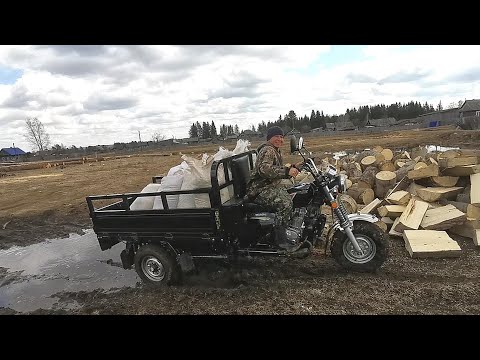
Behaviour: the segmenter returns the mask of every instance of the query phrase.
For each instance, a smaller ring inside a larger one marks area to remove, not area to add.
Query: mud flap
[[[195,269],[195,265],[191,256],[187,253],[182,253],[181,255],[177,256],[177,261],[181,268],[182,272],[187,273],[192,271]]]
[[[134,253],[132,252],[127,252],[127,250],[123,249],[120,255],[120,256],[123,268],[126,269],[131,269],[132,266],[134,262]]]

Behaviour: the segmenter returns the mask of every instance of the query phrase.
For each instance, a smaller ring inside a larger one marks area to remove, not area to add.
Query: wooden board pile
[[[457,243],[448,235],[452,233],[471,238],[476,246],[480,246],[480,150],[453,150],[428,152],[426,147],[419,147],[408,151],[394,152],[389,149],[376,148],[353,155],[348,155],[340,159],[328,159],[329,163],[336,166],[337,170],[347,175],[350,181],[347,193],[340,195],[349,212],[371,213],[377,215],[381,220],[376,224],[393,236],[403,237],[407,249],[411,257],[458,256],[462,253]]]

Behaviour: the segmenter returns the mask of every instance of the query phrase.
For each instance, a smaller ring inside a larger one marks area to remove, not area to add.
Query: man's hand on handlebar
[[[294,165],[296,169],[297,168],[300,172],[301,171],[304,164],[304,163],[305,162],[301,161],[299,162]]]
[[[291,166],[288,173],[290,177],[296,177],[299,173],[300,172],[295,166]]]

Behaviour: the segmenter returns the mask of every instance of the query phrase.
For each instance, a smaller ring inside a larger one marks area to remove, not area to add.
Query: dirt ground
[[[73,310],[37,310],[31,314],[480,314],[479,250],[475,248],[471,239],[456,237],[463,252],[461,257],[453,259],[410,259],[402,239],[391,238],[390,258],[376,274],[347,273],[319,249],[308,259],[245,259],[239,264],[202,263],[200,274],[188,277],[183,285],[153,290],[142,286],[114,291],[97,291],[59,294],[65,302],[74,300],[82,306]],[[26,246],[50,238],[67,236],[71,232],[81,233],[82,229],[91,228],[85,197],[91,195],[137,192],[151,181],[152,176],[162,174],[181,162],[181,153],[194,156],[207,152],[213,155],[220,145],[232,150],[236,143],[220,144],[205,146],[191,146],[152,153],[142,153],[126,158],[60,167],[3,173],[0,179],[0,249],[7,249],[13,245]],[[377,145],[392,149],[431,145],[477,149],[480,142],[480,132],[449,129],[431,129],[364,135],[305,137],[306,147],[320,157],[326,152],[363,150]],[[299,160],[289,154],[286,141],[284,152],[285,163]],[[0,309],[0,314],[16,313],[8,309]],[[0,281],[5,274],[0,265]],[[252,148],[260,143],[253,142]]]

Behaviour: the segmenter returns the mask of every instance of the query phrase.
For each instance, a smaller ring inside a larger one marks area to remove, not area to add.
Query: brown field
[[[410,259],[401,239],[391,239],[391,257],[378,274],[354,274],[343,271],[329,258],[319,253],[305,260],[268,259],[239,270],[228,270],[229,286],[184,285],[161,290],[150,290],[145,288],[127,289],[113,296],[101,291],[75,295],[76,300],[83,304],[82,308],[70,312],[81,314],[174,314],[178,313],[239,314],[463,314],[480,314],[479,253],[470,239],[458,237],[459,246],[465,250],[459,259]],[[42,241],[47,238],[63,236],[91,227],[85,196],[92,195],[137,192],[151,181],[152,176],[163,174],[182,161],[179,152],[193,156],[206,152],[213,155],[221,145],[233,150],[235,142],[195,146],[188,146],[149,153],[136,154],[126,158],[40,169],[9,172],[0,177],[0,249],[6,249],[14,245],[24,246]],[[393,149],[429,145],[477,149],[480,142],[480,132],[446,129],[428,129],[376,134],[360,134],[353,136],[305,136],[306,147],[320,158],[324,153],[345,150],[355,151],[376,146]],[[299,160],[289,154],[287,140],[283,151],[285,163]],[[253,142],[251,147],[255,147],[261,142]]]

